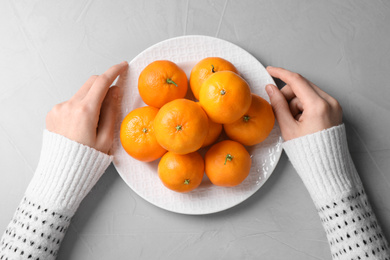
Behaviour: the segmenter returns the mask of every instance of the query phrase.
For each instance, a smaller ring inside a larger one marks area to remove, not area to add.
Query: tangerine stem
[[[188,185],[190,183],[190,179],[185,179],[184,182],[185,185]]]
[[[148,129],[146,128],[144,128],[142,129],[143,133],[147,133],[148,131]]]
[[[233,157],[234,158],[231,154],[227,154],[225,158],[225,162],[224,164],[225,166],[227,161],[232,161]]]
[[[165,81],[169,84],[173,84],[177,87],[179,86],[171,79],[169,78]]]
[[[211,65],[212,69],[212,73],[215,73],[216,72],[214,67],[215,66]]]
[[[221,95],[225,95],[226,93],[226,91],[222,89],[220,92]]]
[[[247,122],[250,120],[250,116],[248,115],[244,115],[243,119],[246,123]]]
[[[177,131],[181,131],[182,130],[182,126],[181,125],[177,125],[176,128]]]

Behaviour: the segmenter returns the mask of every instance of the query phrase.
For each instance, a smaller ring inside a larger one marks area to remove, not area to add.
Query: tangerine
[[[205,156],[205,170],[206,174],[210,180],[214,185],[221,186],[230,187],[237,186],[245,180],[249,174],[251,166],[251,159],[249,154],[243,145],[235,141],[230,140],[226,140],[218,143],[212,146],[207,152]]]
[[[210,119],[208,118],[209,127],[208,128],[208,133],[202,147],[204,147],[208,146],[212,144],[217,140],[221,133],[223,128],[222,125],[223,124],[216,123]]]
[[[210,119],[217,123],[225,124],[232,123],[242,117],[249,108],[251,103],[251,94],[249,85],[244,79],[234,72],[228,71],[221,71],[213,74],[206,79],[202,85],[200,92],[199,100],[201,105],[206,112]]]
[[[238,120],[230,124],[225,124],[224,129],[229,138],[233,140],[237,141],[244,145],[251,146],[260,143],[266,139],[272,130],[275,122],[275,117],[271,105],[264,99],[258,95],[252,94],[252,100],[251,105],[248,111]]]
[[[221,133],[223,128],[223,125],[218,123],[216,123],[213,121],[208,117],[208,125],[209,125],[208,129],[208,133],[202,147],[204,147],[208,146],[212,144],[217,140]],[[198,102],[199,105],[200,107],[200,103]]]
[[[219,71],[230,71],[234,72],[238,74],[238,71],[234,65],[228,61],[222,58],[218,57],[207,57],[198,62],[191,70],[190,78],[189,83],[190,81],[190,87],[195,97],[195,98],[199,100],[199,93],[202,85],[205,80],[212,74]]]
[[[128,114],[123,120],[120,129],[120,140],[123,147],[128,154],[134,158],[141,161],[148,162],[155,160],[161,157],[166,151],[165,149],[160,146],[156,139],[155,134],[153,123],[154,119],[158,112],[157,108],[149,106],[139,108],[135,109]]]
[[[186,99],[177,99],[170,102],[163,106],[158,112],[154,121],[154,127],[157,140],[161,146],[169,151],[180,154],[184,154],[193,152],[199,149],[205,141],[208,131],[208,119],[206,114],[200,106],[193,101]]]
[[[165,104],[175,99],[182,98],[186,95],[188,87],[188,80],[184,71],[173,62],[166,60],[157,60],[146,66],[140,74],[138,81],[138,90],[143,101],[148,105],[160,108]]]
[[[194,152],[187,154],[182,155],[171,152],[167,152],[161,159],[158,165],[158,174],[160,179],[165,186],[170,189],[177,192],[188,192],[197,188],[200,184],[203,178],[204,172],[204,161],[202,157],[198,152]]]

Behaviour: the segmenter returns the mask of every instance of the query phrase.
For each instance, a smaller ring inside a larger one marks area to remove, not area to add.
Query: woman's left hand
[[[58,104],[47,114],[46,121],[46,128],[50,131],[64,136],[72,140],[100,151],[104,153],[108,153],[113,143],[114,131],[114,126],[119,107],[117,103],[120,99],[120,92],[117,86],[110,87],[116,78],[126,72],[128,67],[128,62],[123,62],[113,66],[99,76],[91,76],[71,99],[62,103]]]

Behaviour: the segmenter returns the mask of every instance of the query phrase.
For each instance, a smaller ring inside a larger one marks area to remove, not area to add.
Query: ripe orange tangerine
[[[122,122],[120,130],[120,140],[123,147],[128,154],[134,158],[141,161],[148,162],[155,160],[161,157],[166,151],[165,149],[160,146],[156,139],[155,134],[153,123],[154,119],[158,112],[158,109],[150,106],[146,106],[144,107],[138,108],[132,111],[126,116]]]
[[[222,58],[218,57],[207,57],[198,62],[191,70],[190,79],[190,86],[195,98],[199,100],[199,93],[202,85],[205,80],[212,74],[219,71],[230,71],[234,72],[238,74],[238,71],[234,65],[228,61]]]
[[[208,146],[212,144],[217,140],[221,133],[223,128],[222,124],[217,123],[213,122],[209,117],[208,120],[209,125],[208,132],[208,133],[202,147],[204,147]],[[198,101],[197,104],[201,107],[200,103]]]
[[[188,87],[188,80],[184,71],[173,62],[166,60],[158,60],[151,63],[147,66],[144,69],[140,74],[138,81],[138,90],[143,101],[148,105],[160,108],[165,104],[175,99],[182,98],[186,95]]]
[[[198,152],[194,152],[187,154],[182,155],[173,153],[168,151],[162,158],[159,163],[158,168],[158,174],[160,179],[165,186],[170,189],[177,192],[188,192],[198,187],[201,183],[204,173],[204,161],[202,157]]]
[[[210,145],[217,141],[217,140],[221,133],[223,128],[222,124],[216,123],[212,121],[212,120],[208,118],[209,127],[207,136],[202,146],[203,147],[209,146]]]
[[[221,71],[213,74],[206,79],[201,87],[199,99],[201,105],[206,112],[210,119],[217,123],[225,124],[232,123],[242,117],[249,108],[251,103],[251,94],[249,85],[244,79],[234,72],[226,71]]]
[[[212,146],[207,152],[205,156],[205,170],[206,174],[210,180],[214,185],[221,186],[230,187],[237,186],[245,180],[249,174],[251,165],[251,159],[249,154],[243,145],[237,142],[230,140],[226,140],[218,143]]]
[[[272,130],[275,122],[275,117],[271,105],[264,99],[257,95],[252,94],[252,100],[251,105],[248,111],[241,118],[234,122],[230,124],[225,124],[224,127],[226,133],[230,139],[237,141],[244,145],[251,146],[260,143],[266,139]]]
[[[206,114],[200,106],[193,101],[186,99],[177,99],[170,102],[163,106],[158,112],[154,121],[154,127],[158,143],[167,150],[179,154],[184,154],[193,152],[199,149],[203,144],[208,132],[208,119]]]

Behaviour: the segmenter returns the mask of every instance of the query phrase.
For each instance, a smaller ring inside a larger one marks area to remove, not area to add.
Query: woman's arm
[[[369,202],[360,179],[357,173],[349,153],[344,125],[340,125],[306,136],[288,141],[283,144],[284,149],[312,197],[318,212],[329,242],[333,259],[385,259],[390,260],[388,252],[388,245]]]
[[[125,62],[114,66],[100,76],[92,76],[70,100],[55,106],[48,114],[46,120],[46,129],[43,136],[43,144],[39,164],[23,198],[4,234],[0,243],[0,259],[55,259],[61,243],[70,223],[72,217],[83,199],[99,179],[112,160],[108,153],[113,141],[114,125],[118,107],[117,103],[119,94],[118,87],[110,87],[112,83],[119,75],[123,75],[127,70],[127,62]]]
[[[59,247],[68,228],[71,219],[82,200],[95,184],[111,162],[111,157],[108,155],[59,135],[45,130],[43,137],[43,144],[39,164],[23,198],[5,232],[1,240],[0,250],[0,259],[54,259],[57,254]]]
[[[309,192],[317,209],[329,242],[333,259],[390,259],[388,244],[376,219],[368,200],[362,184],[349,153],[344,125],[341,123],[342,115],[341,108],[337,101],[315,85],[299,75],[283,69],[270,67],[266,68],[272,76],[282,79],[287,84],[280,92],[273,84],[266,87],[284,138],[286,142],[283,145],[285,151]]]

